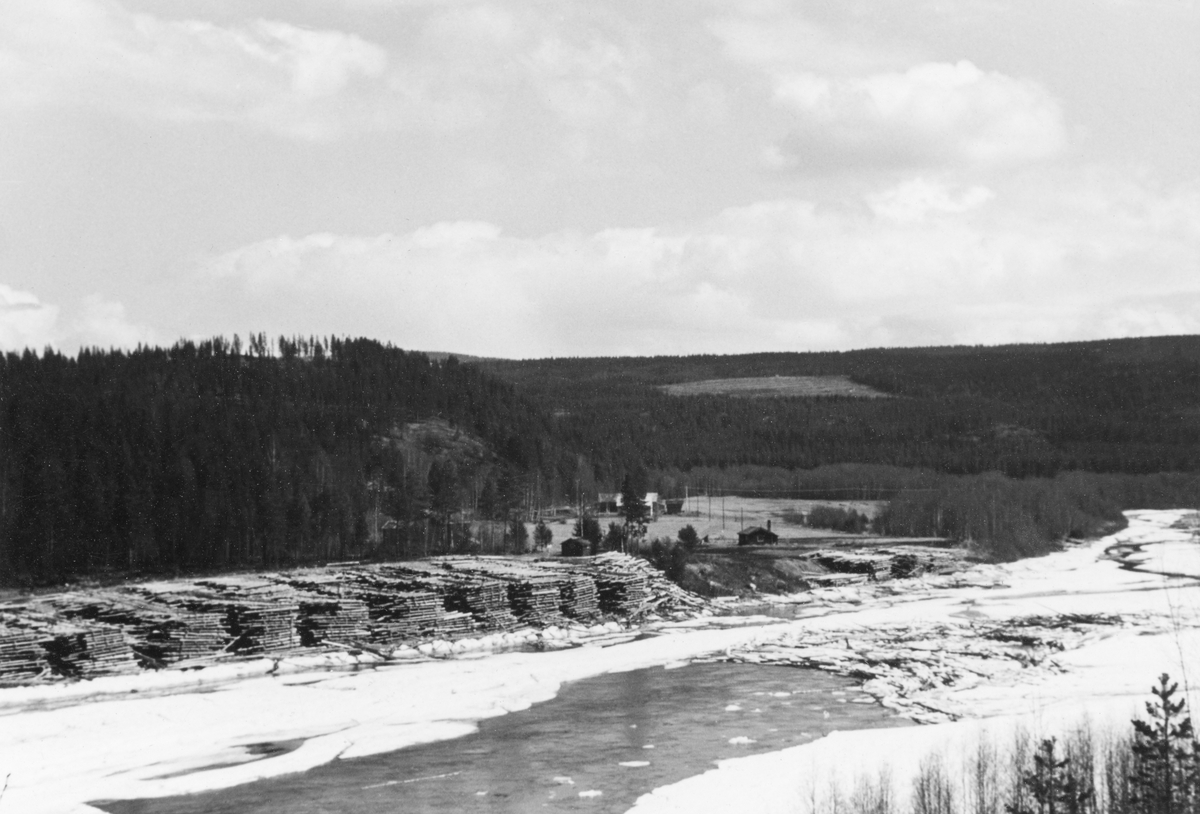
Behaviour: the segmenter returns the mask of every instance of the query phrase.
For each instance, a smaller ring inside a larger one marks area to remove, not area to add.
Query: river
[[[909,725],[856,692],[851,681],[814,670],[730,664],[695,664],[675,669],[653,668],[603,675],[565,684],[554,699],[514,713],[482,721],[476,734],[369,757],[339,761],[302,773],[207,793],[179,797],[92,803],[112,814],[374,814],[381,812],[435,812],[626,811],[640,794],[710,769],[716,760],[781,749],[812,741],[834,730]],[[263,744],[264,757],[297,744]]]

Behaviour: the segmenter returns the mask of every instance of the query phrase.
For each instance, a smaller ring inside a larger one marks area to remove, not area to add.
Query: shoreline
[[[762,755],[723,761],[713,770],[642,795],[629,814],[717,813],[740,807],[765,814],[808,814],[826,805],[835,787],[850,794],[859,781],[889,777],[895,801],[906,801],[921,761],[936,755],[954,777],[981,741],[1006,748],[1018,730],[1049,737],[1083,724],[1100,733],[1124,728],[1142,712],[1151,687],[1162,671],[1180,679],[1192,705],[1200,701],[1200,686],[1187,686],[1188,667],[1200,661],[1200,544],[1188,529],[1172,528],[1194,510],[1128,512],[1130,527],[1108,537],[1046,557],[1001,566],[1012,582],[1008,585],[911,605],[892,605],[890,615],[868,607],[860,613],[822,618],[804,631],[790,630],[764,648],[747,648],[747,652],[805,651],[804,637],[822,632],[865,636],[901,624],[964,626],[963,611],[990,622],[1036,615],[1095,613],[1120,614],[1122,623],[1087,630],[1040,663],[998,672],[976,682],[932,682],[915,688],[906,702],[953,709],[954,715],[902,732],[840,731],[820,742]],[[1108,555],[1111,548],[1136,544],[1142,556],[1137,570]],[[864,677],[862,689],[870,693],[874,678]]]
[[[1169,578],[1124,569],[1098,552],[1113,541],[1109,537],[1047,557],[1000,566],[978,566],[956,575],[817,590],[799,603],[801,615],[791,620],[750,616],[723,616],[668,623],[611,636],[616,645],[599,640],[546,652],[508,651],[477,658],[434,659],[354,672],[285,671],[238,677],[194,691],[112,695],[102,703],[74,703],[37,709],[10,707],[0,731],[0,755],[5,755],[11,779],[3,803],[21,812],[96,812],[85,801],[155,797],[225,787],[304,770],[343,757],[370,755],[466,734],[485,718],[521,709],[554,696],[563,682],[601,674],[776,649],[790,637],[876,629],[931,620],[955,622],[964,611],[998,618],[1021,615],[1034,606],[1041,613],[1070,613],[1132,599],[1141,605],[1127,609],[1117,635],[1084,637],[1079,647],[1055,655],[1049,668],[1010,672],[973,685],[920,688],[917,700],[968,703],[981,712],[974,721],[922,726],[907,731],[932,732],[1011,714],[1032,695],[1044,713],[1078,692],[1070,681],[1127,657],[1129,641],[1139,645],[1142,663],[1170,668],[1169,653],[1163,646],[1163,611],[1160,595]],[[706,799],[698,808],[693,792],[711,772],[653,791],[635,804],[634,811],[675,811],[673,800],[690,799],[691,811],[721,810]],[[1128,539],[1161,535],[1164,512],[1133,513]],[[285,755],[247,760],[246,746],[298,738],[304,743]],[[825,753],[837,754],[843,741],[855,743],[853,731],[818,741]],[[1126,701],[1145,694],[1140,675],[1125,682]],[[854,766],[873,753],[855,746]],[[787,750],[758,757],[787,761]],[[1200,629],[1191,616],[1178,622]],[[729,785],[734,775],[722,775],[719,785]]]

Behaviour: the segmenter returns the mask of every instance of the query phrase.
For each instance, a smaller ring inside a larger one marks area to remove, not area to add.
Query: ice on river
[[[1058,734],[1087,719],[1096,730],[1125,727],[1139,712],[1151,686],[1162,671],[1181,678],[1200,661],[1200,541],[1183,520],[1188,511],[1129,511],[1129,527],[1114,536],[1039,559],[975,569],[982,586],[947,592],[932,579],[927,589],[884,603],[878,596],[858,610],[800,622],[779,633],[777,640],[802,638],[823,629],[829,639],[842,642],[841,654],[870,651],[863,644],[882,626],[908,624],[913,628],[960,625],[964,619],[1002,621],[1022,617],[1062,614],[1119,614],[1124,623],[1086,631],[1041,667],[999,672],[974,683],[940,688],[935,698],[969,715],[957,721],[914,728],[839,732],[812,743],[776,752],[724,761],[715,769],[640,797],[630,814],[727,812],[733,810],[804,814],[836,783],[850,790],[859,778],[875,779],[885,769],[896,782],[895,792],[907,800],[904,780],[913,776],[923,758],[936,753],[950,765],[972,753],[980,738],[1001,744],[1009,742],[1016,726],[1035,733]],[[1125,570],[1105,553],[1111,548],[1138,547],[1131,559],[1141,570]]]
[[[1125,624],[1084,636],[1054,657],[1055,669],[1016,670],[942,689],[940,699],[990,718],[914,728],[838,733],[807,746],[726,762],[718,769],[645,795],[634,808],[639,814],[673,811],[803,811],[799,776],[822,777],[891,762],[895,776],[929,750],[973,737],[981,726],[1004,726],[1020,713],[1045,723],[1071,719],[1086,708],[1095,720],[1128,718],[1158,672],[1180,673],[1180,660],[1200,663],[1200,595],[1195,581],[1124,569],[1103,554],[1114,543],[1140,544],[1136,555],[1165,573],[1200,575],[1200,561],[1189,529],[1170,529],[1182,512],[1131,512],[1129,529],[1117,536],[1043,558],[1004,566],[981,566],[966,574],[839,589],[816,597],[813,616],[784,624],[686,625],[652,638],[604,647],[585,647],[541,653],[513,652],[477,659],[406,664],[350,673],[310,672],[324,664],[292,665],[286,675],[271,661],[215,670],[106,679],[107,700],[77,703],[100,683],[50,689],[0,691],[0,774],[9,778],[1,810],[19,812],[93,812],[85,801],[173,795],[229,786],[306,769],[340,758],[374,754],[464,734],[484,718],[522,709],[555,696],[561,683],[596,675],[680,662],[708,653],[766,648],[784,636],[825,632],[844,652],[874,629],[1066,613],[1121,613]],[[303,742],[293,751],[265,757],[253,745],[286,740]],[[236,669],[243,680],[211,684],[221,670]],[[208,682],[205,692],[178,690]]]

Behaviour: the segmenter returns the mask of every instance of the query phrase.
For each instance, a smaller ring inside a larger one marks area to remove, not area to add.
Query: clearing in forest
[[[888,394],[865,385],[854,382],[844,375],[822,376],[782,376],[718,379],[671,384],[661,386],[668,394],[681,396],[702,395],[727,395],[743,397],[796,397],[841,396],[868,398],[890,397]]]

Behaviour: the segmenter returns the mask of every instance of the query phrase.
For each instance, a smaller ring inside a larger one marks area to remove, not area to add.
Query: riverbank
[[[723,762],[717,769],[644,795],[630,811],[642,814],[725,812],[731,810],[801,814],[822,809],[837,789],[848,795],[861,780],[887,777],[894,797],[903,806],[921,761],[937,754],[954,777],[981,741],[1007,747],[1018,729],[1051,737],[1084,723],[1096,732],[1123,731],[1138,713],[1159,673],[1167,672],[1186,683],[1200,661],[1200,545],[1187,511],[1128,512],[1129,527],[1113,536],[1042,558],[1000,566],[979,566],[969,573],[977,583],[952,592],[937,588],[893,598],[860,595],[861,609],[788,626],[752,645],[732,648],[723,659],[810,665],[861,677],[863,689],[888,704],[932,725],[896,732],[841,732],[817,743],[755,757]],[[1004,640],[1016,630],[1028,632],[1028,643]],[[1192,685],[1191,702],[1200,699]]]
[[[913,579],[825,588],[787,598],[794,620],[726,616],[660,623],[638,631],[622,631],[548,652],[508,652],[481,658],[438,659],[406,664],[360,665],[358,672],[273,672],[179,694],[166,688],[149,698],[140,687],[88,704],[10,704],[0,726],[0,772],[10,776],[2,807],[22,812],[95,812],[86,801],[157,797],[220,788],[304,770],[342,758],[378,754],[473,732],[477,722],[551,698],[565,681],[712,656],[731,659],[816,647],[812,635],[865,659],[845,661],[876,666],[892,659],[871,657],[904,625],[936,644],[941,629],[959,629],[964,639],[990,625],[1003,632],[1018,617],[1096,614],[1118,615],[1121,621],[1081,631],[1052,627],[1062,646],[1037,663],[1013,668],[1007,655],[995,661],[1012,669],[979,671],[978,681],[942,680],[932,649],[908,646],[919,658],[897,663],[898,675],[918,675],[922,664],[936,679],[910,686],[899,680],[870,686],[876,696],[920,721],[921,710],[964,720],[906,730],[904,745],[888,742],[889,735],[835,734],[796,754],[790,749],[756,758],[762,763],[726,762],[721,769],[658,790],[637,803],[637,811],[747,811],[746,800],[764,798],[754,810],[793,811],[801,777],[872,768],[892,750],[913,757],[922,743],[934,746],[986,716],[1045,715],[1070,708],[1089,709],[1096,698],[1116,698],[1134,707],[1156,675],[1200,655],[1197,582],[1124,568],[1105,554],[1116,544],[1140,541],[1140,568],[1185,564],[1190,531],[1168,529],[1183,513],[1132,512],[1130,528],[1119,535],[1036,560]],[[291,752],[263,755],[264,743],[300,742]],[[753,798],[736,788],[753,781]],[[988,639],[1015,653],[1020,646]],[[1127,667],[1145,664],[1145,674]]]

